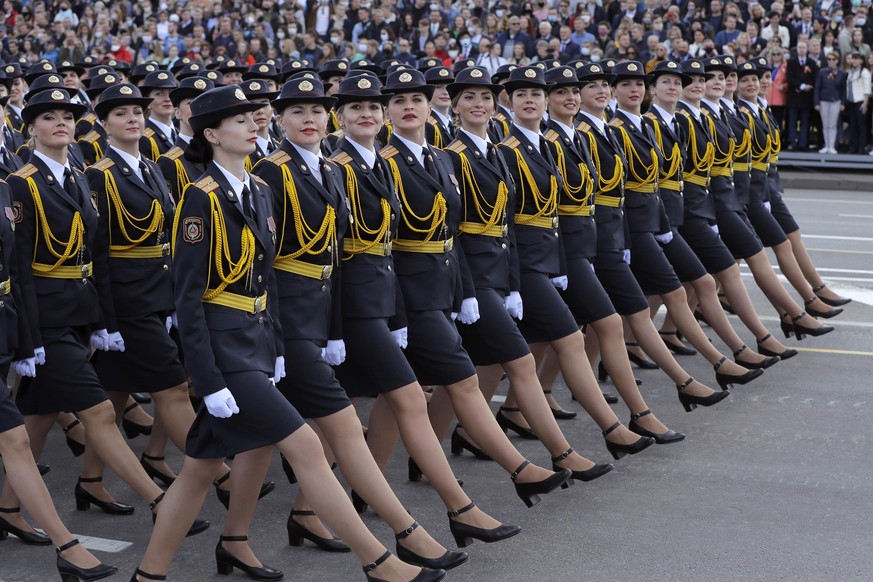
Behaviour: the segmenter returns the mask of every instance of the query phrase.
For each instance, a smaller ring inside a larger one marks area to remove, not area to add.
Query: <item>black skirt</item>
[[[119,319],[117,323],[125,344],[125,352],[97,352],[92,359],[93,364],[101,383],[106,390],[126,392],[143,392],[150,393],[162,391],[185,383],[187,376],[180,362],[177,345],[166,330],[166,315],[153,314],[130,319]]]
[[[415,311],[407,313],[409,338],[405,354],[420,383],[424,385],[451,385],[476,375],[475,368],[463,346],[458,332],[448,313],[433,311]]]
[[[568,289],[560,292],[571,311],[579,327],[604,318],[616,313],[616,310],[594,271],[592,264],[585,258],[567,261]]]
[[[798,231],[800,228],[784,201],[781,195],[771,196],[771,213],[778,223],[786,235]]]
[[[335,372],[340,384],[347,394],[352,397],[374,397],[416,382],[416,375],[391,333],[386,319],[379,318],[357,319],[348,318],[343,320],[343,332],[347,355],[345,362],[336,368]]]
[[[709,225],[708,221],[701,219],[685,220],[685,225],[679,227],[681,237],[698,259],[705,272],[715,274],[723,271],[735,265],[735,259],[718,235]],[[673,246],[672,242],[665,250],[672,263],[676,266],[671,257],[671,251],[667,249]],[[683,282],[694,280],[683,278],[677,267],[677,274]]]
[[[289,340],[285,339],[285,362],[286,376],[276,386],[303,418],[323,418],[350,406],[351,402],[335,376],[333,368],[322,359],[320,347],[313,342],[305,340]]]
[[[576,322],[569,308],[547,275],[539,273],[523,272],[521,276],[521,294],[523,301],[523,319],[519,322],[518,327],[528,344],[556,341],[579,331],[579,326]]]
[[[623,259],[623,252],[619,250],[610,250],[606,251],[599,251],[594,262],[595,274],[612,302],[618,314],[623,315],[631,315],[649,309],[649,304],[639,284],[631,271],[630,267]]]
[[[676,275],[681,283],[688,283],[696,280],[706,275],[707,271],[701,261],[691,248],[688,243],[678,231],[675,226],[671,230],[673,233],[673,239],[666,245],[662,245],[662,249],[667,259],[671,264]]]
[[[648,232],[632,233],[631,256],[630,268],[641,288],[646,295],[661,295],[669,293],[681,287],[680,281],[665,254],[662,245],[656,241],[653,234]]]
[[[303,418],[273,384],[262,371],[246,371],[245,372],[225,373],[224,377],[240,411],[228,418],[218,418],[209,414],[204,404],[200,405],[195,419],[188,433],[185,454],[193,458],[211,459],[227,457],[280,442],[305,424]]]
[[[737,212],[729,211],[717,213],[717,222],[720,237],[735,259],[747,259],[757,254],[763,250],[763,246],[748,218],[744,212]]]
[[[463,345],[475,366],[485,366],[513,361],[529,354],[530,350],[516,323],[505,309],[503,297],[498,291],[488,288],[476,288],[476,294],[481,318],[471,326],[458,323],[457,328],[462,338]],[[527,316],[523,312],[523,318]]]
[[[22,425],[23,421],[20,411],[15,404],[12,399],[11,393],[6,383],[11,362],[11,355],[4,357],[2,363],[0,363],[0,433],[4,432]]]
[[[777,221],[761,202],[755,202],[750,204],[747,210],[750,222],[761,240],[764,246],[769,247],[773,247],[785,242],[788,240],[786,235]]]
[[[91,354],[90,341],[90,327],[65,327],[63,328],[41,328],[41,332],[46,359],[45,364],[37,367],[37,374],[35,378],[23,378],[15,401],[23,415],[44,415],[62,412],[76,412],[88,409],[108,399],[89,358]]]

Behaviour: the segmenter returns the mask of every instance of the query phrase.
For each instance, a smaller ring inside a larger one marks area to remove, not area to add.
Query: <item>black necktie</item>
[[[679,125],[677,119],[674,117],[671,122],[671,128],[675,136],[678,138],[680,134],[679,129]]]
[[[382,162],[377,155],[377,157],[375,161],[373,169],[377,179],[384,185],[388,184],[385,171],[382,165]]]
[[[496,149],[494,145],[489,143],[487,146],[487,151],[486,156],[489,162],[496,168],[500,169],[499,161],[497,160],[497,156]]]
[[[321,179],[322,186],[330,193],[329,182],[329,173],[327,169],[326,163],[323,158],[319,158],[319,167]]]
[[[8,150],[5,146],[0,149],[0,155],[2,155],[2,159],[3,163],[6,167],[13,167]]]
[[[548,148],[547,142],[544,137],[540,136],[540,153],[550,166],[554,166],[554,164],[550,152]]]
[[[152,179],[150,171],[144,160],[140,159],[139,165],[139,169],[142,177],[142,181],[148,188],[152,190],[154,194],[158,193],[156,186]]]
[[[428,174],[430,174],[435,180],[439,181],[439,174],[436,167],[431,154],[428,152],[424,152],[424,167]]]
[[[241,196],[242,200],[242,204],[244,215],[254,221],[255,215],[252,205],[251,193],[248,187],[244,185]]]
[[[177,140],[178,134],[174,127],[171,130],[171,143],[175,144],[176,140]]]

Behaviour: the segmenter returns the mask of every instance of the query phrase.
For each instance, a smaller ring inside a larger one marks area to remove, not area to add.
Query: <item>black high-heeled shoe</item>
[[[647,436],[641,436],[638,440],[631,444],[622,444],[609,441],[606,436],[623,425],[619,422],[616,423],[602,432],[609,453],[617,460],[629,454],[634,455],[655,444],[655,439]]]
[[[408,480],[412,482],[419,482],[424,475],[413,458],[409,456],[407,466],[408,464]],[[463,480],[457,478],[456,480],[459,486],[463,488],[464,484]]]
[[[519,408],[501,406],[498,411],[495,417],[501,429],[506,433],[510,430],[514,432],[520,437],[527,440],[536,440],[539,438],[528,428],[523,427],[511,420],[503,414],[504,411],[509,412],[521,412]]]
[[[208,520],[195,519],[185,536],[190,537],[206,531],[212,524]],[[149,504],[149,508],[152,514],[152,520],[155,524],[157,517],[157,515],[154,510],[160,503],[166,494],[162,493]]]
[[[138,577],[141,577],[147,580],[161,581],[165,581],[167,579],[167,575],[157,575],[148,573],[137,568],[131,578],[130,582],[140,582]]]
[[[352,551],[343,541],[337,538],[324,538],[317,535],[307,529],[294,519],[294,515],[308,516],[312,516],[316,515],[314,511],[292,510],[289,515],[286,526],[290,546],[301,547],[305,539],[312,542],[320,549],[327,552],[337,552],[344,553]]]
[[[757,347],[757,352],[765,356],[773,357],[777,357],[781,360],[786,360],[795,356],[799,353],[797,350],[789,348],[780,353],[774,352],[761,345],[773,336],[769,333],[761,339],[756,339]]]
[[[281,463],[282,468],[290,484],[297,484],[297,479],[293,469],[283,454],[280,453]]]
[[[627,350],[628,359],[638,367],[642,369],[647,369],[651,370],[658,369],[658,365],[654,362],[641,357]],[[639,344],[635,342],[625,342],[626,347],[639,347]]]
[[[639,413],[632,413],[628,428],[632,431],[643,436],[654,438],[656,444],[670,444],[684,440],[686,435],[682,433],[674,431],[671,429],[663,433],[655,433],[643,427],[636,422],[640,418],[652,414],[651,409],[647,409]]]
[[[681,344],[677,345],[663,339],[663,337],[676,337],[678,342],[678,331],[671,332],[663,331],[657,331],[662,336],[662,340],[668,349],[676,355],[691,356],[696,355],[697,351]]]
[[[521,532],[520,526],[502,525],[492,529],[480,528],[456,521],[453,519],[477,506],[472,502],[458,510],[446,512],[449,518],[450,530],[455,540],[457,546],[462,548],[470,545],[474,539],[488,543],[492,543],[510,538]]]
[[[598,362],[598,378],[601,382],[605,382],[609,377],[609,375],[602,361]],[[603,392],[603,395],[608,404],[616,404],[620,401],[617,396]],[[635,381],[638,386],[642,384],[642,379],[635,377]],[[575,401],[575,397],[570,397]]]
[[[528,483],[518,483],[517,479],[520,473],[530,464],[530,460],[525,460],[511,475],[511,479],[515,485],[516,493],[528,508],[534,507],[540,500],[540,495],[546,494],[559,487],[565,488],[569,487],[572,483],[570,470],[559,468],[553,469],[554,473],[545,479],[540,481]]]
[[[778,356],[768,356],[765,354],[761,354],[766,356],[765,359],[758,363],[748,362],[739,359],[740,354],[746,350],[747,346],[744,344],[733,353],[734,361],[738,364],[750,369],[766,369],[774,365],[781,360]]]
[[[284,576],[281,571],[265,566],[249,566],[231,554],[227,549],[223,547],[222,542],[226,541],[231,542],[241,542],[248,541],[248,536],[227,536],[221,535],[215,549],[215,556],[218,575],[230,575],[233,571],[234,567],[242,571],[249,577],[255,580],[265,581],[276,580],[281,580]]]
[[[152,402],[152,399],[148,393],[130,393],[133,400],[140,404],[147,404]]]
[[[693,314],[698,323],[704,325],[711,327],[709,323],[706,319],[704,315],[698,309],[693,310]],[[677,331],[676,336],[680,339],[681,334]]]
[[[735,310],[731,306],[731,305],[722,299],[727,296],[723,293],[719,293],[718,296],[720,304],[723,310],[729,314],[734,315],[736,314]]]
[[[396,554],[399,559],[405,562],[427,568],[436,570],[441,569],[446,571],[452,569],[461,565],[467,561],[469,557],[466,552],[448,550],[441,556],[437,558],[426,558],[415,553],[401,544],[400,541],[406,538],[414,532],[419,526],[416,520],[412,525],[400,532],[395,534],[396,544]]]
[[[229,509],[230,497],[231,492],[229,491],[220,489],[220,485],[222,484],[230,478],[230,471],[224,475],[224,476],[213,482],[218,500],[224,505],[226,509]],[[272,492],[276,487],[275,482],[269,481],[262,484],[258,499],[260,499]]]
[[[61,556],[60,553],[77,545],[80,543],[78,539],[74,539],[69,542],[56,548],[57,558],[56,565],[61,578],[62,582],[89,582],[98,580],[112,575],[116,573],[118,569],[113,566],[109,566],[102,563],[92,568],[82,568],[74,564]]]
[[[439,582],[447,576],[445,570],[433,570],[422,567],[421,571],[409,582]],[[371,576],[370,572],[374,570],[393,555],[387,550],[382,556],[371,563],[362,567],[368,582],[388,582],[383,579]]]
[[[157,457],[142,453],[141,455],[140,462],[143,468],[149,476],[150,478],[160,480],[167,488],[175,481],[175,477],[166,474],[160,471],[149,463],[148,461],[154,461],[158,462],[166,460],[164,456]]]
[[[825,288],[827,284],[823,284],[817,287],[812,289],[812,290],[821,301],[827,305],[831,307],[837,307],[845,305],[851,302],[853,300],[850,298],[846,298],[840,297],[836,299],[832,299],[818,294],[818,292]]]
[[[694,381],[694,377],[689,377],[686,381],[681,384],[676,385],[680,402],[683,406],[686,412],[690,412],[698,406],[698,405],[708,407],[718,403],[729,395],[729,391],[725,390],[721,392],[715,392],[709,396],[703,397],[685,393],[684,390]]]
[[[102,477],[83,478],[79,477],[74,490],[74,494],[76,503],[76,509],[80,511],[85,511],[89,509],[92,504],[98,507],[108,514],[115,515],[130,515],[134,513],[135,507],[114,501],[110,502],[103,501],[97,498],[82,487],[81,483],[97,483],[102,482]]]
[[[786,338],[789,338],[792,332],[793,332],[797,340],[801,341],[805,335],[809,335],[815,337],[821,336],[834,331],[834,327],[823,325],[817,328],[809,328],[801,325],[797,322],[806,315],[806,312],[801,312],[799,315],[791,317],[791,323],[787,323],[780,319],[780,326]]]
[[[51,467],[49,465],[41,464],[37,463],[37,467],[39,472],[42,477],[51,471]]]
[[[122,427],[126,435],[129,440],[135,438],[140,435],[150,435],[152,430],[152,425],[141,425],[130,420],[123,416],[122,421]],[[125,414],[140,405],[135,402],[125,408],[124,413]]]
[[[573,411],[567,411],[560,408],[556,409],[550,407],[554,418],[557,420],[563,420],[572,419],[577,416],[577,412]],[[543,390],[544,394],[551,394],[553,390],[549,389],[550,390]]]
[[[573,481],[577,479],[585,482],[589,482],[600,477],[613,470],[614,466],[610,463],[602,464],[596,464],[588,470],[581,470],[565,469],[558,466],[557,463],[563,461],[573,453],[573,449],[571,448],[560,455],[551,458],[552,462],[552,468],[554,471],[567,470],[571,472],[571,477],[568,481],[561,485],[562,490],[568,488]]]
[[[11,524],[4,518],[0,516],[0,540],[6,540],[9,533],[13,534],[23,543],[27,545],[51,545],[52,541],[47,535],[36,531],[25,531]],[[0,508],[0,513],[9,514],[20,513],[20,507],[12,508]]]
[[[841,308],[834,308],[827,311],[820,311],[810,306],[819,298],[816,295],[804,301],[804,307],[809,314],[815,317],[819,317],[829,319],[841,314],[844,310]]]
[[[728,389],[731,384],[744,385],[763,375],[763,369],[752,369],[741,375],[731,375],[718,372],[718,370],[728,359],[724,356],[712,367],[716,372],[716,381],[723,391]]]
[[[362,514],[366,512],[368,508],[368,504],[352,489],[350,495],[352,504],[355,510],[358,514]]]
[[[473,454],[476,459],[488,461],[492,460],[490,456],[481,449],[472,444],[457,431],[461,426],[457,424],[451,436],[451,451],[453,455],[461,455],[464,450],[466,450]]]
[[[65,435],[65,441],[68,447],[74,456],[78,457],[85,453],[85,445],[71,438],[68,433],[73,428],[82,422],[77,418],[72,422],[63,428],[63,431]]]

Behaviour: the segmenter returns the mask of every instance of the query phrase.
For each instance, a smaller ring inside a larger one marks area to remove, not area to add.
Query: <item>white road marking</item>
[[[873,201],[863,200],[849,200],[831,199],[827,199],[827,204],[848,204],[869,205],[873,205]],[[822,200],[818,197],[814,197],[810,198],[785,198],[793,203],[796,202],[805,202],[821,204]]]
[[[834,240],[846,241],[869,242],[873,242],[873,238],[869,237],[857,237],[845,236],[823,235],[812,235],[803,233],[802,237],[805,239],[811,239]]]
[[[849,218],[864,218],[868,219],[873,218],[873,215],[857,214],[838,214],[838,217]]]
[[[76,536],[79,540],[87,549],[101,552],[116,553],[123,551],[133,545],[132,542],[128,542],[120,540],[115,540],[82,535],[80,534]]]

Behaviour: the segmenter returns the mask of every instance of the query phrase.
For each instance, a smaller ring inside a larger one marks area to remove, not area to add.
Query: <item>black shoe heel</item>
[[[553,416],[556,420],[566,420],[576,418],[577,414],[575,411],[568,411],[564,410],[559,407],[558,409],[550,408],[552,412]],[[552,389],[542,391],[545,394],[552,394]]]
[[[800,314],[791,318],[791,326],[798,341],[802,340],[804,336],[808,335],[814,337],[818,337],[834,331],[835,328],[831,326],[825,326],[823,325],[817,328],[809,328],[801,325],[797,322],[807,314],[805,312],[801,312]]]
[[[501,406],[495,416],[495,417],[501,429],[506,433],[511,430],[517,434],[521,438],[528,440],[537,440],[538,437],[529,429],[521,426],[504,415],[503,412],[521,412],[519,408],[505,407]]]
[[[293,469],[283,454],[280,454],[282,468],[290,484],[297,484],[297,479]]]
[[[218,575],[230,575],[235,567],[245,573],[249,578],[262,581],[277,580],[281,580],[284,576],[281,571],[265,566],[249,566],[231,554],[227,549],[223,547],[222,542],[226,541],[231,542],[241,542],[249,540],[247,536],[227,536],[221,535],[215,549],[215,556]]]
[[[133,400],[140,404],[147,404],[152,402],[152,399],[148,393],[130,393]]]
[[[129,440],[135,438],[140,435],[150,435],[152,431],[152,425],[141,425],[127,419],[128,418],[122,417],[122,427],[126,435]],[[140,405],[136,401],[125,408],[124,413],[125,414]]]
[[[23,543],[27,545],[51,545],[52,541],[47,535],[36,531],[31,532],[23,530],[11,524],[4,518],[0,516],[0,540],[6,540],[9,533],[13,534]],[[0,508],[0,513],[7,514],[15,514],[20,513],[20,506],[13,508]]]
[[[220,489],[220,485],[222,484],[230,478],[230,471],[213,483],[218,499],[226,509],[229,509],[230,499],[230,491]],[[275,482],[269,481],[262,484],[258,499],[260,499],[272,492],[276,487]]]
[[[726,296],[723,293],[718,295],[720,304],[723,310],[729,314],[734,315],[736,314],[734,309],[726,302],[721,299]]]
[[[446,573],[443,569],[433,570],[422,566],[420,573],[409,582],[439,582],[446,577]],[[390,551],[386,551],[383,555],[371,563],[362,567],[364,573],[368,582],[387,582],[382,579],[371,576],[370,572],[374,570],[385,561],[391,557]]]
[[[140,576],[147,580],[161,581],[165,581],[167,579],[166,575],[157,575],[148,573],[141,570],[137,568],[131,578],[130,582],[139,582],[138,577]]]
[[[85,453],[85,445],[76,441],[69,436],[69,430],[82,423],[77,417],[73,422],[63,428],[63,431],[65,435],[65,441],[68,447],[74,456],[78,457]]]
[[[540,500],[540,496],[549,493],[558,487],[565,488],[569,487],[572,483],[572,473],[569,469],[553,468],[554,474],[541,481],[526,483],[518,483],[517,479],[519,475],[531,462],[526,459],[511,475],[511,479],[515,485],[516,493],[528,508],[534,507]],[[573,450],[571,449],[567,454]]]
[[[428,558],[418,555],[401,544],[400,541],[406,538],[414,532],[419,526],[418,522],[413,522],[412,525],[400,532],[395,534],[396,544],[396,554],[398,558],[404,562],[435,570],[449,570],[458,567],[467,561],[469,557],[466,552],[448,550],[441,556],[437,558]]]
[[[99,580],[110,576],[116,573],[118,569],[115,567],[106,565],[102,563],[92,568],[82,568],[72,563],[61,556],[60,553],[77,545],[80,543],[78,539],[75,539],[63,545],[56,548],[57,557],[56,566],[61,578],[62,582],[89,582]]]
[[[492,543],[512,537],[521,532],[520,526],[502,525],[492,529],[481,528],[462,523],[452,519],[472,509],[476,506],[473,501],[470,504],[457,510],[447,512],[449,519],[450,527],[450,531],[458,547],[466,547],[470,545],[474,539],[488,543]]]
[[[643,436],[654,438],[656,444],[669,444],[681,441],[685,439],[685,434],[671,430],[664,433],[655,433],[644,428],[636,422],[639,418],[652,414],[651,410],[648,409],[639,413],[632,413],[628,428],[632,431]]]
[[[827,311],[819,311],[816,309],[811,307],[811,304],[815,302],[818,297],[814,295],[813,297],[804,301],[804,307],[809,314],[815,317],[829,319],[841,314],[844,310],[841,308],[834,308]]]
[[[353,506],[355,510],[358,514],[362,514],[366,512],[368,508],[368,504],[353,490],[351,490],[351,501]]]
[[[798,355],[799,351],[789,348],[782,352],[778,353],[763,347],[762,343],[773,337],[769,333],[762,338],[756,340],[758,353],[766,356],[779,358],[781,360],[786,360]]]
[[[609,379],[609,375],[602,361],[598,362],[598,378],[602,383]],[[620,401],[617,396],[603,392],[603,395],[608,404],[616,404]],[[642,379],[635,377],[635,382],[638,386],[642,385]],[[575,397],[571,396],[571,397],[575,402]]]
[[[720,373],[718,369],[727,361],[727,357],[723,357],[712,367],[716,372],[716,381],[723,391],[728,390],[732,384],[739,385],[744,385],[763,375],[764,371],[761,369],[752,369],[739,376]]]
[[[628,445],[611,442],[606,437],[613,431],[622,426],[621,422],[617,422],[606,430],[601,432],[605,440],[608,451],[616,461],[629,454],[632,455],[636,454],[647,448],[655,443],[655,439],[650,437],[641,436],[638,440],[633,443]]]
[[[570,479],[560,485],[562,489],[566,489],[576,480],[580,480],[584,482],[589,482],[602,476],[613,470],[614,466],[610,463],[602,464],[596,464],[591,468],[584,471],[580,470],[564,469],[558,466],[557,463],[563,461],[573,452],[572,447],[560,455],[552,458],[552,467],[553,471],[558,471],[565,470],[570,471]]]
[[[457,431],[461,426],[457,424],[451,436],[451,451],[453,455],[461,455],[464,450],[466,450],[473,454],[476,459],[488,461],[492,460],[490,456],[482,450],[472,444]]]
[[[668,349],[676,355],[691,356],[696,355],[697,351],[680,344],[679,346],[663,339],[663,337],[676,337],[678,342],[679,335],[677,331],[672,332],[660,331],[658,333],[662,336],[662,340]]]
[[[628,359],[638,367],[642,369],[650,369],[648,370],[658,369],[658,365],[651,361],[645,359],[627,350]],[[625,342],[626,347],[639,347],[639,344],[635,342]]]
[[[151,479],[161,481],[168,488],[175,480],[175,478],[160,471],[149,463],[148,461],[160,462],[165,460],[164,456],[158,457],[152,456],[142,452],[140,462],[143,468]]]
[[[748,347],[744,344],[733,353],[734,361],[738,364],[750,369],[759,369],[764,370],[774,365],[780,361],[779,357],[775,355],[760,354],[766,356],[763,361],[756,363],[746,362],[739,359],[739,357]]]
[[[408,480],[411,482],[420,482],[422,478],[423,473],[416,463],[413,458],[409,456],[407,466],[408,464]]]
[[[102,481],[102,477],[84,478],[80,477],[74,490],[77,511],[85,511],[89,509],[92,504],[98,507],[108,514],[115,515],[132,515],[136,509],[132,506],[120,503],[114,501],[108,502],[100,500],[86,490],[80,485],[83,483],[98,483]]]
[[[337,538],[323,538],[311,532],[294,519],[294,515],[308,516],[312,516],[316,515],[314,511],[292,510],[289,515],[286,526],[290,546],[301,547],[305,539],[312,542],[320,549],[327,552],[335,552],[344,553],[352,551],[343,541]]]
[[[187,537],[191,537],[207,530],[212,524],[207,520],[195,519],[185,536]],[[157,516],[154,510],[160,503],[163,499],[165,494],[163,493],[149,504],[149,508],[151,512],[153,524],[156,522]]]
[[[681,384],[676,385],[678,393],[678,397],[686,412],[690,412],[698,406],[708,407],[718,403],[729,395],[729,391],[725,390],[721,392],[717,392],[705,397],[698,396],[684,393],[684,389],[694,381],[694,377],[689,377],[686,381]]]
[[[607,371],[602,361],[602,359],[598,364],[598,379],[600,382],[604,382],[608,380],[609,376]]]

